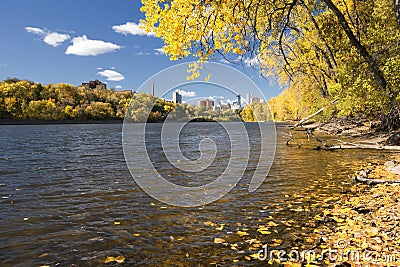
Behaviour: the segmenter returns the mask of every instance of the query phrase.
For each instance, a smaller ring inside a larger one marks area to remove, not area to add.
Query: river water
[[[253,193],[248,192],[249,178],[245,175],[235,188],[223,198],[209,205],[190,208],[170,206],[153,199],[143,192],[131,177],[124,158],[121,138],[122,124],[104,124],[100,125],[50,125],[0,126],[0,266],[94,266],[105,265],[104,260],[109,256],[124,256],[126,261],[119,266],[231,266],[236,259],[241,266],[258,266],[261,262],[244,260],[245,256],[254,253],[248,250],[246,239],[257,239],[267,244],[277,238],[283,241],[280,247],[287,248],[301,245],[304,235],[313,229],[313,217],[338,198],[346,197],[348,188],[351,183],[348,176],[354,173],[362,163],[388,157],[390,153],[354,150],[340,151],[321,151],[311,149],[318,144],[307,142],[305,135],[298,133],[297,143],[303,142],[304,146],[286,146],[286,128],[277,127],[277,149],[272,169],[261,187]],[[205,129],[210,129],[208,123],[194,123],[183,134],[195,142]],[[270,235],[261,235],[257,230],[257,226],[273,220],[277,225]],[[214,238],[222,238],[231,244],[238,244],[238,249],[231,249],[228,245],[214,243]],[[236,232],[244,229],[250,234],[246,237],[239,237]],[[192,178],[193,184],[201,184],[202,176]],[[222,230],[217,230],[221,223],[225,225]],[[223,150],[217,157],[224,158]]]

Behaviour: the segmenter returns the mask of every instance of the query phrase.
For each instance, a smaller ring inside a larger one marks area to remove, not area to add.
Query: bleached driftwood
[[[355,181],[364,183],[372,185],[374,184],[389,183],[387,184],[399,183],[400,185],[400,180],[393,180],[377,179],[373,179],[365,178],[358,176],[357,175],[354,179]]]
[[[327,150],[346,149],[366,149],[383,150],[387,150],[400,151],[400,146],[387,145],[375,144],[352,143],[350,143],[352,142],[343,142],[341,143],[336,145],[324,147],[322,148]]]

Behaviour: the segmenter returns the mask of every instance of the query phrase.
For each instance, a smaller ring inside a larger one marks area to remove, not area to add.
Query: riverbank
[[[388,160],[387,158],[374,162],[367,162],[350,178],[354,180],[354,184],[349,189],[345,197],[338,199],[333,206],[326,209],[320,214],[315,216],[315,228],[312,235],[306,236],[304,240],[309,245],[304,248],[312,252],[309,257],[300,261],[287,261],[284,266],[301,266],[306,263],[310,266],[316,266],[324,263],[329,266],[400,266],[400,256],[399,252],[400,246],[399,234],[400,226],[400,156],[393,156]],[[375,144],[379,146],[400,146],[400,129],[389,133],[377,131],[378,121],[358,120],[338,119],[325,123],[312,123],[301,127],[317,136],[334,136],[338,139],[350,139],[352,143],[365,144]]]
[[[373,144],[386,145],[400,146],[400,128],[396,131],[388,132],[384,132],[379,130],[379,126],[380,122],[375,120],[359,119],[338,118],[325,122],[312,122],[306,123],[298,127],[297,129],[302,130],[310,130],[316,134],[350,138],[357,142],[361,142]]]

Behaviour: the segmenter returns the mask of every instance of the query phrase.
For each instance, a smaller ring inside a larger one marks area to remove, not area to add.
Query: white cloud
[[[72,45],[69,46],[66,51],[65,54],[69,55],[90,56],[95,56],[106,53],[113,52],[122,48],[123,47],[110,42],[106,42],[101,40],[92,40],[88,39],[86,35],[84,35],[80,37],[76,37],[72,39]]]
[[[60,45],[67,40],[71,38],[70,37],[68,34],[62,34],[54,32],[50,32],[52,33],[49,33],[45,36],[44,41],[45,43],[54,47],[56,47]]]
[[[27,32],[41,36],[43,40],[45,43],[54,47],[58,47],[59,46],[67,40],[70,39],[70,35],[66,34],[63,34],[42,29],[33,27],[24,27]]]
[[[145,56],[152,55],[150,53],[146,52],[139,52],[137,53],[132,54],[135,56]]]
[[[31,27],[25,27],[25,30],[30,33],[40,35],[44,35],[45,33],[45,31],[39,28]]]
[[[97,74],[102,76],[106,78],[109,81],[121,81],[125,79],[125,77],[120,73],[114,70],[105,70],[103,71],[97,73]]]
[[[163,49],[162,47],[160,48],[153,49],[157,52],[154,53],[157,55],[165,55],[164,47]]]
[[[208,96],[208,99],[216,100],[220,100],[226,98],[223,96]]]
[[[195,97],[196,95],[196,93],[192,91],[186,91],[180,90],[176,90],[176,92],[177,92],[181,95],[187,97]]]
[[[115,86],[116,89],[121,89],[123,87],[120,85]]]
[[[261,60],[256,56],[252,58],[247,58],[243,59],[243,64],[244,62],[246,66],[251,67],[256,67],[260,66]]]
[[[116,25],[112,26],[112,29],[117,33],[123,34],[126,35],[130,34],[133,35],[137,35],[153,37],[155,36],[155,32],[151,32],[147,33],[140,27],[144,25],[141,23],[137,24],[133,22],[127,22],[127,23],[120,25]]]
[[[97,70],[102,70],[104,68],[100,67],[97,67]]]

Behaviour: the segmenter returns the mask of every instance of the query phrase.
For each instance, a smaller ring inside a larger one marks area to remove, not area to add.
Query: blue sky
[[[141,1],[135,0],[0,0],[0,7],[1,12],[0,21],[0,81],[10,77],[33,80],[44,84],[63,82],[77,85],[89,80],[98,79],[107,83],[109,88],[137,90],[149,77],[166,68],[185,61],[177,61],[171,62],[167,56],[163,55],[160,49],[164,43],[150,34],[144,34],[137,26],[144,15],[140,12]],[[259,78],[257,72],[243,64],[235,67],[250,77],[261,89],[267,99],[280,93],[282,89],[272,81]],[[195,97],[204,97],[221,94],[212,91],[216,88],[211,86],[195,92]],[[183,100],[189,100],[191,94],[187,94]]]

